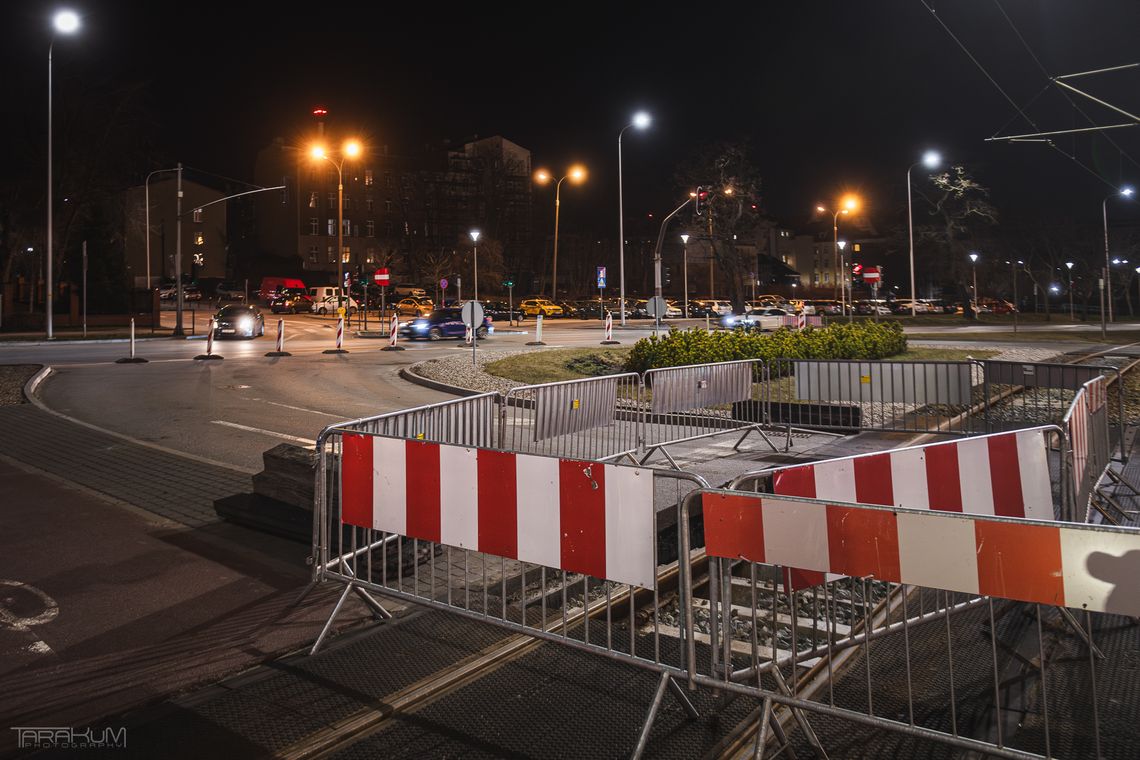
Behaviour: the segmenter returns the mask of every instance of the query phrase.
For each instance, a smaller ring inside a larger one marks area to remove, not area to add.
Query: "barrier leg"
[[[346,599],[353,589],[353,584],[348,584],[338,599],[331,614],[311,649],[309,654],[313,655],[317,653],[331,629],[334,622],[341,610]]]
[[[670,680],[668,673],[662,673],[648,714],[642,727],[636,747],[631,756],[631,760],[638,760],[644,751],[657,713]]]
[[[353,586],[353,590],[370,609],[377,620],[391,619],[393,616],[385,607],[372,596],[363,589],[357,586]]]
[[[826,760],[827,756],[804,711],[799,708],[792,708],[792,714],[817,756]],[[792,692],[778,667],[774,667],[770,670],[776,682],[777,689],[786,696],[792,696]],[[778,737],[786,744],[786,737],[782,735],[782,729],[777,723],[776,728]],[[793,620],[795,615],[793,610]]]
[[[667,677],[667,683],[670,690],[681,705],[685,712],[693,719],[700,717],[699,712],[689,699],[680,686],[672,677]]]
[[[771,697],[766,697],[764,701],[761,715],[758,727],[754,752],[754,756],[755,760],[762,760],[767,742],[767,734],[770,722],[772,718],[772,709],[773,705]]]
[[[669,453],[666,448],[662,446],[658,446],[650,449],[638,463],[639,464],[643,465],[651,458],[654,453],[659,451],[668,461],[673,468],[679,471],[682,469]]]
[[[733,451],[738,451],[740,446],[751,432],[757,432],[775,453],[780,453],[779,449],[762,429],[758,426],[755,427],[751,427],[744,432],[733,447]]]

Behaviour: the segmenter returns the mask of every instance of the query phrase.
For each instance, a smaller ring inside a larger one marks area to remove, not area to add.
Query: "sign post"
[[[386,288],[390,281],[390,277],[388,268],[378,268],[374,274],[374,282],[381,288],[381,303],[379,315],[379,319],[382,326],[386,307]],[[365,329],[367,329],[367,294],[365,300]]]
[[[878,321],[878,290],[881,283],[882,275],[882,267],[878,266],[868,266],[863,268],[862,273],[863,280],[871,285],[872,289],[872,312],[874,316],[874,321]]]
[[[597,286],[599,290],[599,298],[600,318],[608,322],[607,315],[604,308],[604,290],[606,286],[606,266],[597,266]],[[608,341],[610,336],[606,336]]]
[[[467,329],[467,334],[472,350],[472,357],[473,367],[476,366],[477,328],[482,325],[484,318],[484,310],[481,303],[477,301],[471,301],[463,305],[461,315]]]
[[[509,325],[514,326],[513,301],[513,289],[514,283],[513,279],[508,279],[503,282],[504,286],[508,288],[509,297],[508,310],[508,319]]]

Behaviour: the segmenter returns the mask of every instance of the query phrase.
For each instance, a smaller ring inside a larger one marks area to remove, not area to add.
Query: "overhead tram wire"
[[[1023,119],[1038,132],[1042,131],[1038,125],[1025,112],[1001,86],[988,71],[941,18],[937,12],[927,0],[918,0],[927,9],[937,22],[966,55],[998,91],[1014,108]],[[1067,154],[1051,140],[1042,141],[1051,148],[1080,166],[1107,186],[1116,189],[1115,185],[1107,180],[1092,168],[1087,165],[1074,155]]]
[[[999,0],[993,1],[1027,52],[1047,79],[1046,89],[1049,89],[1053,82],[1054,77],[1046,68],[1030,46],[1012,19],[1007,13]],[[1062,88],[1060,91],[1062,95],[1072,108],[1078,112],[1090,125],[1098,126],[1094,120],[1082,109],[1069,93]],[[1102,132],[1102,136],[1125,158],[1135,166],[1140,167],[1140,163],[1111,138],[1107,132]],[[1026,109],[1033,102],[1026,103]]]

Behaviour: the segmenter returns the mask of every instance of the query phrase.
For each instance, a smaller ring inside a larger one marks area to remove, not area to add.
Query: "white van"
[[[314,303],[324,301],[329,298],[338,299],[341,293],[341,288],[336,286],[320,286],[318,287],[312,287],[308,288],[308,294]]]

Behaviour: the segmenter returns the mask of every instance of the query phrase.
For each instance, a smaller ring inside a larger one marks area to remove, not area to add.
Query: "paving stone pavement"
[[[212,506],[215,499],[252,490],[250,476],[240,472],[191,460],[127,441],[69,421],[44,411],[31,404],[0,407],[0,453],[11,459],[189,527],[198,527],[220,521]]]

